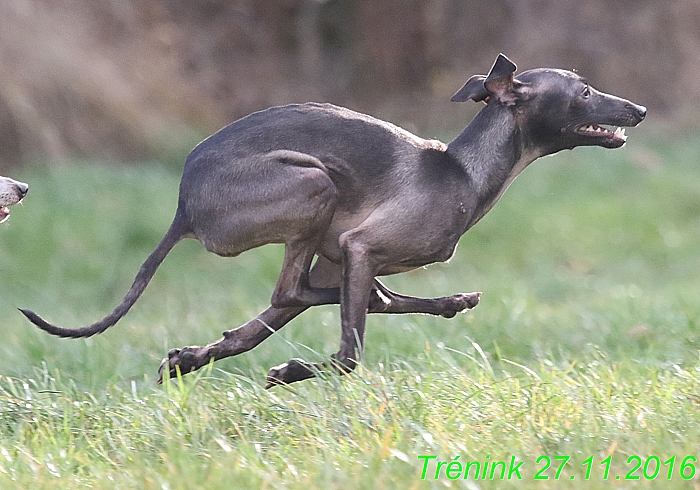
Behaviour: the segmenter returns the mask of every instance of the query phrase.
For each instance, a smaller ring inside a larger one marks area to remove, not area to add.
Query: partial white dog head
[[[28,185],[20,182],[15,181],[9,178],[0,176],[0,223],[6,220],[9,216],[8,206],[16,204],[20,202],[28,192]]]

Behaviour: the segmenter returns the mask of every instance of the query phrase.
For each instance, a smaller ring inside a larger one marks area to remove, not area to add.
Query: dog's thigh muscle
[[[292,161],[266,156],[260,156],[230,163],[223,168],[217,166],[209,171],[208,180],[199,175],[194,181],[202,190],[198,193],[187,190],[185,206],[188,216],[192,221],[195,234],[208,250],[223,256],[234,256],[246,250],[268,243],[286,243],[305,239],[308,235],[323,233],[337,201],[337,189],[323,168],[309,164],[313,157],[296,164]],[[190,184],[183,179],[183,187]]]

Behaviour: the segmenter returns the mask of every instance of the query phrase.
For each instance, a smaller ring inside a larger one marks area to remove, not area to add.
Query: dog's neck
[[[515,177],[540,155],[530,150],[525,150],[518,122],[512,110],[504,106],[493,104],[483,109],[456,139],[448,145],[448,153],[460,163],[469,179],[470,190],[476,201],[473,215],[468,224],[468,228],[472,226],[484,216],[498,201]]]

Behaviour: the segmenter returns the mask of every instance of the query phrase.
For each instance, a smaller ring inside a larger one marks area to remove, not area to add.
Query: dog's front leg
[[[375,287],[372,291],[369,302],[369,313],[379,313],[396,314],[415,313],[428,314],[450,318],[454,317],[457,313],[474,308],[479,302],[482,292],[462,293],[446,297],[432,298],[421,298],[399,294],[389,289],[376,278],[374,282]]]
[[[380,264],[376,263],[371,249],[363,240],[362,231],[349,231],[342,235],[339,240],[342,256],[342,278],[340,292],[341,330],[341,340],[339,352],[331,357],[330,367],[339,372],[348,373],[354,370],[361,357],[367,311],[375,275],[380,268]],[[300,359],[292,359],[287,363],[271,368],[267,376],[268,388],[278,384],[288,384],[310,378],[315,376],[316,372],[325,370],[329,367],[324,363],[310,363]]]

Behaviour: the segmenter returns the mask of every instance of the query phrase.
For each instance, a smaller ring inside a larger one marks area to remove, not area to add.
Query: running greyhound
[[[403,272],[451,258],[460,237],[492,208],[515,177],[536,158],[579,146],[622,147],[627,139],[623,129],[608,130],[601,125],[636,127],[646,116],[646,108],[593,89],[584,78],[574,73],[555,69],[533,69],[514,77],[516,65],[500,54],[487,76],[473,75],[452,98],[453,102],[484,101],[486,105],[460,135],[449,144],[423,139],[391,124],[335,105],[310,103],[271,108],[240,119],[201,142],[186,159],[175,218],[163,239],[143,264],[125,298],[110,315],[91,325],[74,329],[61,328],[46,322],[33,311],[21,310],[31,322],[55,336],[79,338],[99,334],[116,323],[133,306],[170,250],[183,238],[197,238],[207,250],[222,256],[233,256],[267,243],[284,243],[285,251],[281,272],[268,309],[244,325],[223,333],[223,339],[203,347],[193,346],[170,350],[159,369],[160,377],[189,373],[215,360],[247,352],[312,305],[341,304],[341,348],[327,363],[314,364],[297,358],[269,370],[267,387],[306,379],[327,368],[346,373],[354,369],[362,351],[366,313],[421,313],[451,317],[478,304],[480,293],[465,293],[430,299],[405,296],[387,289],[376,277]]]

